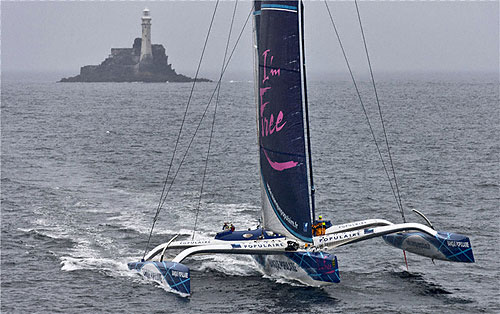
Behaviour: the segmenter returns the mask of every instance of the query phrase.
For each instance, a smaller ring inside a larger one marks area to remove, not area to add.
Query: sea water
[[[251,257],[220,255],[195,257],[184,261],[191,268],[192,296],[186,299],[168,292],[126,268],[126,263],[141,258],[170,164],[190,90],[191,84],[93,83],[58,83],[17,79],[2,81],[1,116],[1,312],[93,312],[238,313],[253,312],[292,313],[318,312],[421,313],[491,313],[499,311],[499,259],[498,232],[499,176],[499,86],[495,79],[465,78],[402,78],[381,80],[377,85],[405,214],[407,221],[423,222],[409,210],[414,207],[427,215],[437,229],[469,235],[477,263],[464,264],[435,261],[407,253],[409,272],[405,268],[402,252],[385,244],[382,239],[375,239],[336,249],[342,282],[323,288],[306,287],[292,281],[263,277]],[[191,236],[198,211],[197,238],[212,238],[225,221],[232,221],[238,229],[255,227],[258,223],[260,200],[253,82],[223,83],[220,95],[203,194],[199,197],[213,114],[213,103],[209,108],[187,155],[183,158],[216,83],[198,84],[188,110],[167,188],[183,159],[182,166],[174,181],[153,233],[152,246],[167,241],[178,232],[184,238]],[[336,224],[371,218],[383,218],[399,224],[402,220],[360,104],[350,81],[309,81],[312,152],[316,192],[316,212]],[[388,167],[389,163],[376,103],[369,82],[360,84],[368,115]]]

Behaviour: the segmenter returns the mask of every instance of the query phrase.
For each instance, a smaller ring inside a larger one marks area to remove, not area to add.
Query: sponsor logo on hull
[[[427,242],[416,241],[411,239],[407,239],[405,242],[406,245],[417,248],[421,249],[425,249],[430,250],[431,247],[429,243]]]
[[[285,244],[282,242],[266,242],[264,243],[257,243],[247,244],[243,244],[240,246],[244,249],[266,248],[274,248],[285,247]]]
[[[468,242],[455,241],[451,240],[448,240],[446,241],[448,246],[451,247],[465,248],[469,248],[470,247],[470,243]]]
[[[320,237],[318,240],[318,244],[325,244],[333,242],[340,241],[360,236],[361,234],[359,230],[354,231],[342,233],[338,233]]]
[[[269,259],[268,265],[270,266],[268,267],[278,270],[285,270],[294,272],[298,272],[297,265],[293,262],[288,262],[284,261],[276,260]]]
[[[176,242],[173,244],[177,245],[190,246],[197,245],[201,245],[210,244],[213,242],[210,240],[202,240],[200,241],[184,241]]]
[[[155,273],[145,270],[143,270],[143,276],[147,278],[158,282],[162,282],[163,278],[163,276],[159,273]]]

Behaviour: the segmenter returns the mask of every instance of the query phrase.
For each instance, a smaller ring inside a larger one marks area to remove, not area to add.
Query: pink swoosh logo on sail
[[[263,150],[267,160],[272,168],[278,171],[282,171],[297,166],[298,162],[293,161],[283,162],[275,162],[271,161],[267,154],[265,150]]]

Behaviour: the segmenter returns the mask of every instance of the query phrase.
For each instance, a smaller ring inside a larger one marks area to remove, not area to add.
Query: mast
[[[315,218],[315,190],[313,178],[312,158],[310,137],[309,118],[307,91],[306,69],[305,60],[305,51],[304,28],[304,9],[303,2],[300,0],[299,11],[299,38],[301,50],[301,55],[300,53],[302,68],[302,88],[303,100],[304,122],[306,133],[306,137],[307,151],[308,157],[307,157],[309,164],[308,171],[309,169],[309,178],[310,200],[312,209],[311,214],[311,221],[314,222]]]

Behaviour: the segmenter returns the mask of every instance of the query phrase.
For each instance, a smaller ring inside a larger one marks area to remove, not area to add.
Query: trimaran
[[[146,254],[141,261],[128,263],[129,268],[183,295],[190,295],[190,269],[182,263],[189,257],[196,254],[248,254],[254,257],[259,267],[268,275],[276,274],[299,281],[307,285],[319,286],[340,282],[340,275],[336,256],[330,253],[337,247],[382,236],[387,243],[403,250],[434,259],[456,262],[475,262],[469,238],[460,234],[436,231],[429,222],[425,225],[417,223],[392,223],[383,219],[371,219],[335,225],[326,220],[320,236],[312,229],[315,222],[314,189],[312,172],[304,56],[303,7],[302,1],[254,1],[253,11],[255,54],[255,90],[259,152],[259,164],[261,187],[262,224],[254,230],[237,231],[227,230],[217,233],[214,239],[175,241],[176,236],[168,242],[159,245]],[[183,249],[172,261],[165,261],[166,251]]]

